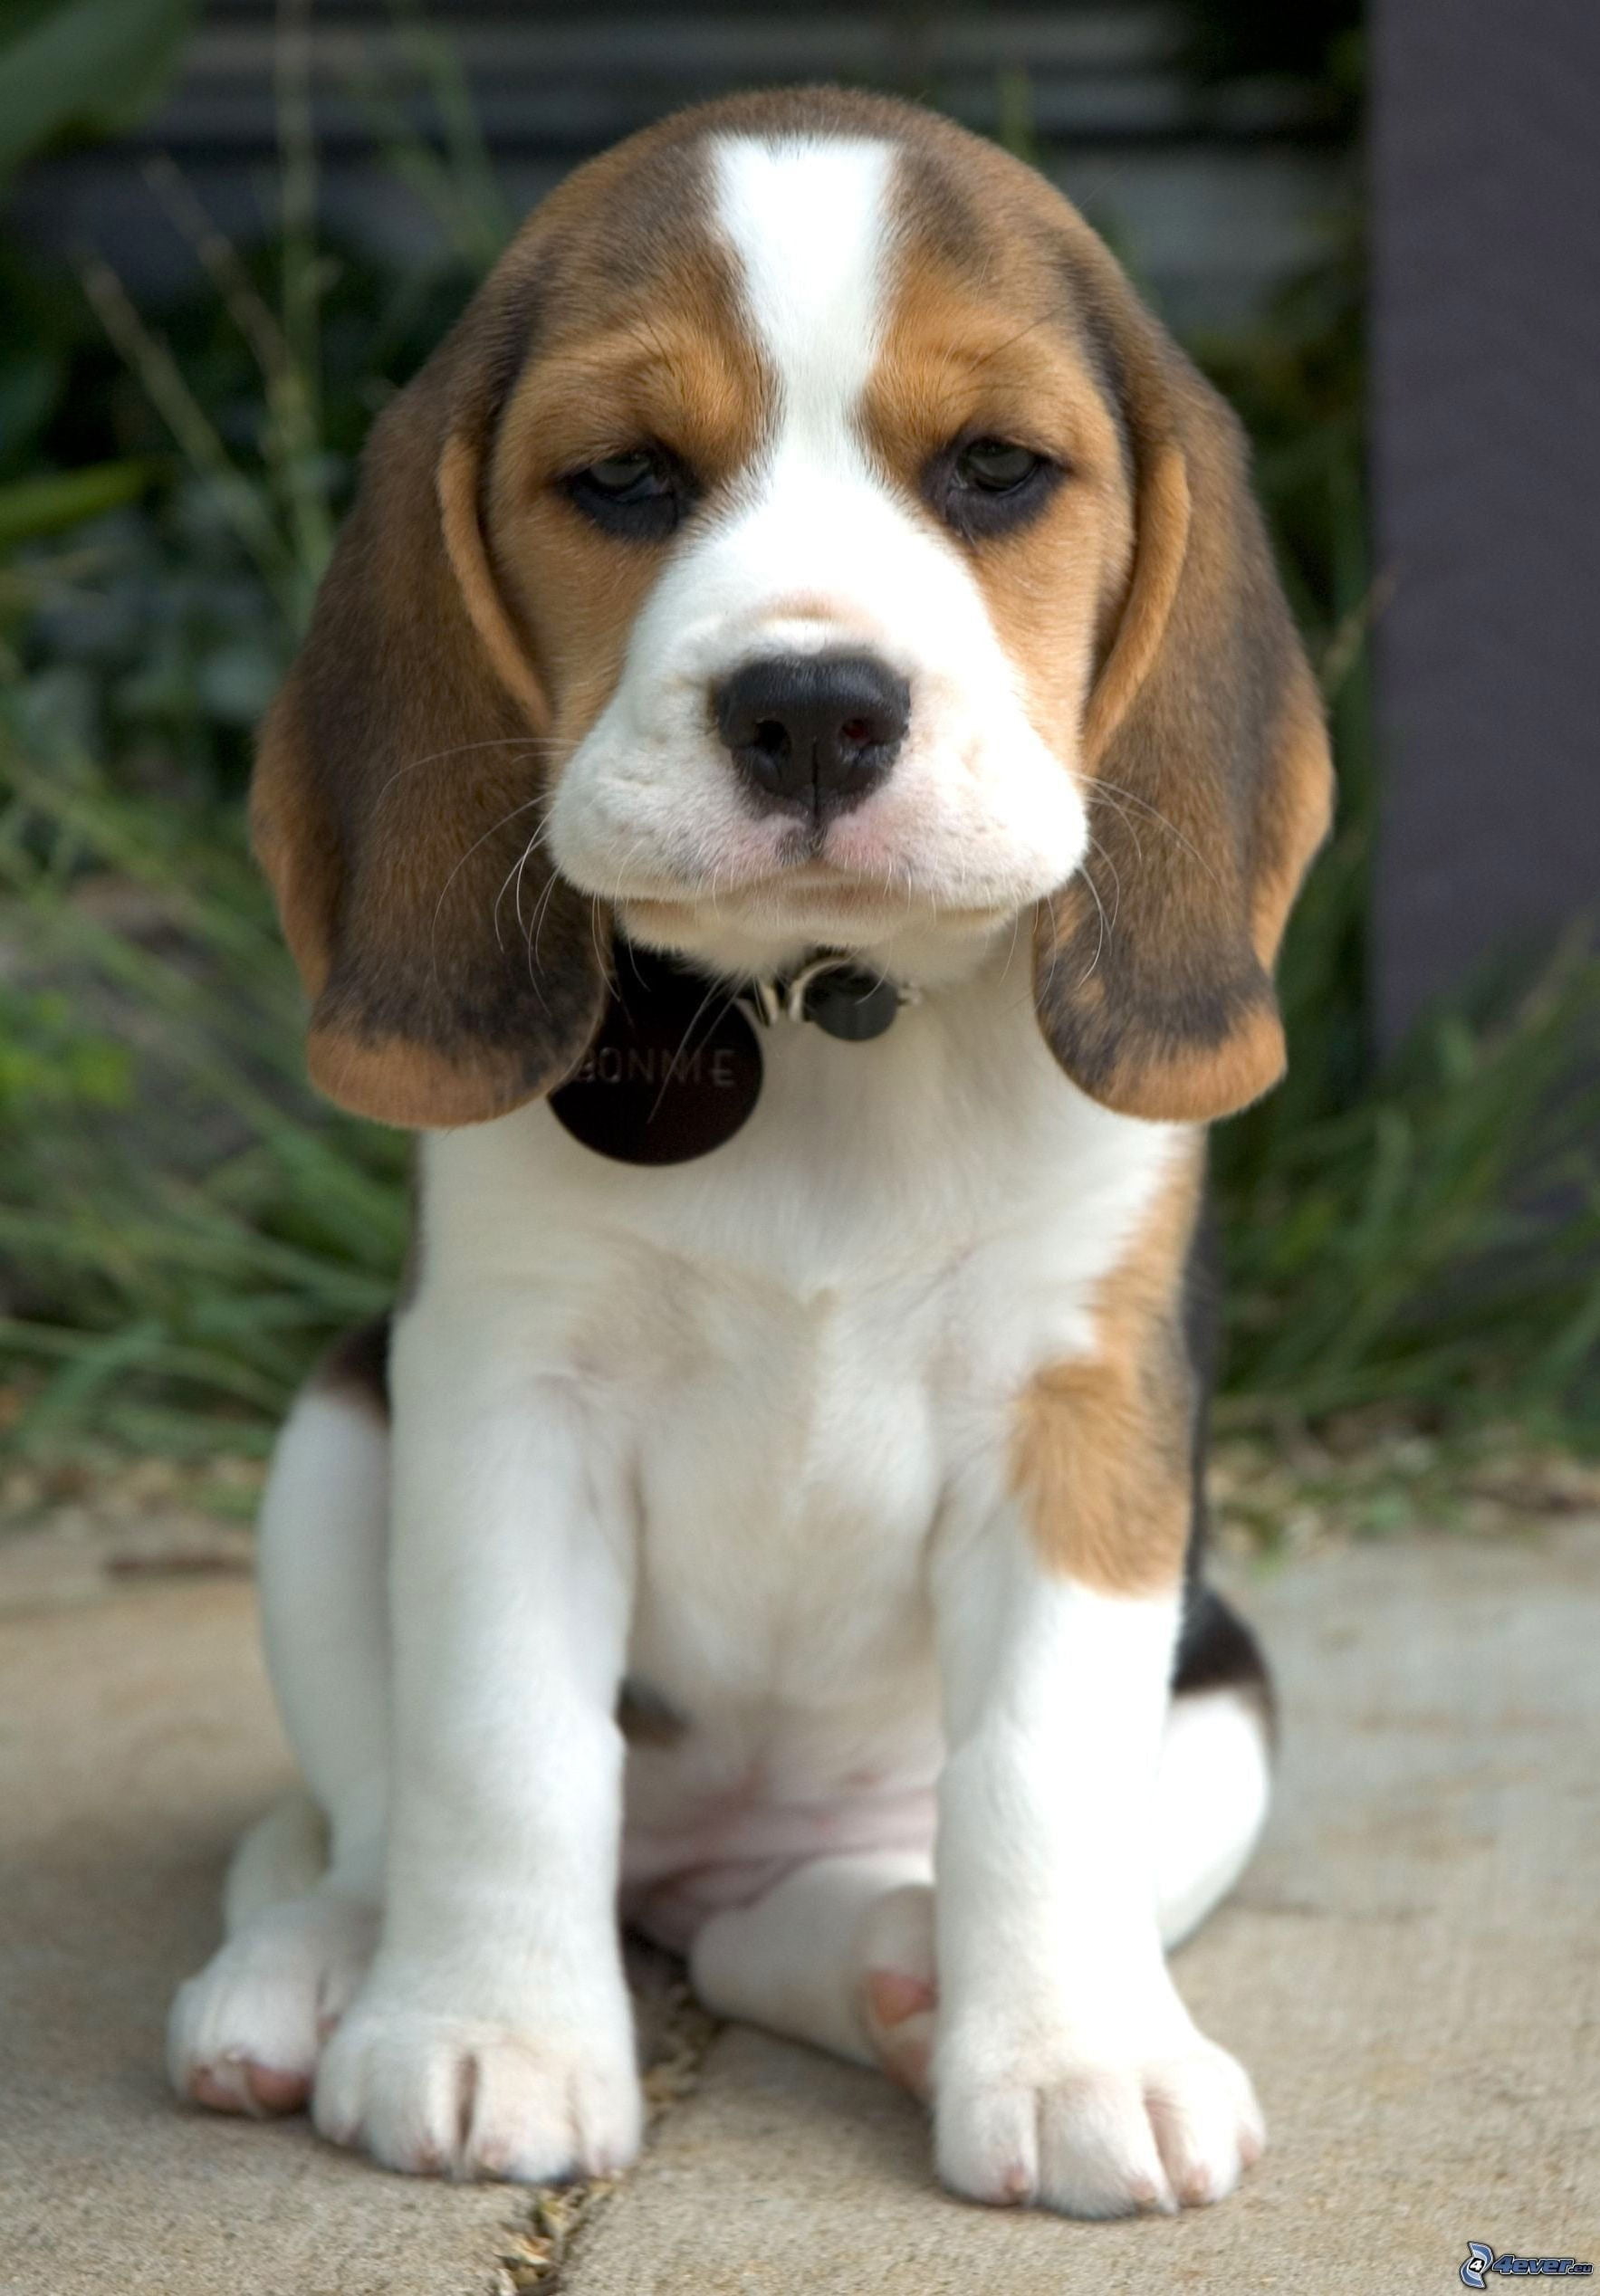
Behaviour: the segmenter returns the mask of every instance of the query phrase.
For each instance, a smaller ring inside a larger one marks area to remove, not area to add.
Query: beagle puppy
[[[680,1952],[707,2007],[881,2068],[930,2105],[938,2173],[958,2194],[1097,2217],[1218,2200],[1261,2150],[1263,2125],[1245,2072],[1191,2021],[1164,1958],[1241,1871],[1267,1804],[1269,1699],[1255,1642],[1198,1574],[1207,1376],[1201,1255],[1205,1126],[1269,1088],[1285,1061],[1271,973],[1288,910],[1329,816],[1330,769],[1317,693],[1271,565],[1237,422],[1139,303],[1106,247],[1038,174],[941,119],[898,101],[826,89],[741,97],[673,117],[574,173],[530,219],[437,355],[381,416],[302,653],[264,729],[254,792],[254,836],[310,998],[310,1074],[344,1107],[418,1133],[416,1248],[394,1323],[338,1350],[292,1410],[270,1472],[259,1563],[268,1659],[305,1788],[245,1838],[227,1885],[227,1941],[173,2009],[170,2071],[181,2094],[227,2111],[311,2110],[322,2133],[398,2170],[539,2181],[619,2171],[640,2146],[640,2093],[619,1925]]]

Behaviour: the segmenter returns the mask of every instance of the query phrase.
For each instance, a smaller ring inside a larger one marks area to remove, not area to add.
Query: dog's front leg
[[[1179,1606],[1178,1585],[1117,1593],[1043,1555],[1020,1509],[1002,1502],[944,1555],[935,1577],[950,1753],[942,1781],[934,1909],[940,2010],[933,2074],[940,2174],[958,2191],[990,2202],[1036,2202],[1076,2215],[1103,2216],[1219,2199],[1262,2148],[1260,2115],[1242,2069],[1196,2030],[1168,1975],[1157,1931],[1154,1854],[1154,1790]]]
[[[397,1334],[392,1552],[393,1784],[383,1929],[371,1975],[322,2055],[313,2102],[322,2133],[405,2170],[538,2181],[617,2170],[637,2151],[641,2106],[616,1915],[623,1746],[612,1713],[626,1647],[632,1545],[618,1461],[586,1412],[575,1385],[520,1360],[509,1317],[481,1298],[454,1313],[417,1306]]]

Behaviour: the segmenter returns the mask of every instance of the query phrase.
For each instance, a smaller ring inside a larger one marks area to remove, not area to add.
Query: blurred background
[[[1369,25],[1353,0],[1077,0],[1048,5],[587,5],[479,0],[5,0],[0,30],[0,1516],[72,1505],[246,1512],[275,1416],[331,1333],[388,1303],[404,1238],[406,1143],[322,1108],[302,1086],[299,995],[242,836],[251,731],[294,647],[372,416],[424,359],[530,204],[586,155],[682,102],[743,84],[831,79],[922,97],[1039,164],[1081,206],[1252,429],[1260,488],[1335,727],[1342,810],[1285,952],[1290,1080],[1215,1139],[1230,1276],[1220,1497],[1231,1536],[1269,1547],[1427,1517],[1490,1527],[1595,1500],[1600,1423],[1600,979],[1586,908],[1600,881],[1600,788],[1590,696],[1600,559],[1600,433],[1589,408],[1600,331],[1596,21],[1579,0],[1384,0]]]

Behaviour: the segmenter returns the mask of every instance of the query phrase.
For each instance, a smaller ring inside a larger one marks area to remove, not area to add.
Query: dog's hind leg
[[[895,1851],[817,1857],[796,1869],[750,1906],[719,1911],[704,1921],[690,1949],[691,1978],[701,2002],[717,2014],[754,2023],[864,2064],[877,2066],[916,2093],[925,2093],[934,2006],[932,1851]]]
[[[928,2093],[937,2004],[932,1858],[898,1851],[819,1858],[793,1871],[753,1904],[713,1914],[695,1935],[689,1965],[696,1991],[708,2007],[879,2067],[915,2094]],[[1254,1638],[1218,1596],[1197,1589],[1180,1657],[1158,1771],[1154,1861],[1159,1927],[1169,1948],[1192,1932],[1240,1878],[1259,1837],[1269,1799],[1271,1731],[1269,1690]]]
[[[1174,1675],[1174,1695],[1163,1746],[1158,1789],[1156,1877],[1160,1929],[1164,1946],[1171,1948],[1191,1934],[1237,1882],[1256,1846],[1269,1807],[1275,1717],[1270,1681],[1253,1632],[1218,1593],[1202,1582],[1189,1591]]]
[[[387,1599],[388,1425],[373,1402],[325,1373],[302,1396],[281,1435],[261,1512],[259,1564],[264,1638],[280,1707],[308,1789],[292,1793],[243,1837],[224,1894],[226,1941],[205,1969],[178,1990],[168,2025],[168,2069],[179,2094],[220,2109],[260,2113],[296,2109],[306,2101],[322,2042],[359,1986],[375,1948],[385,1820],[388,1709]]]
[[[261,1913],[310,1893],[320,1882],[329,1867],[329,1829],[321,1811],[309,1794],[297,1786],[287,1793],[240,1838],[230,1861],[224,1887],[223,1918],[225,1936],[233,1937]]]

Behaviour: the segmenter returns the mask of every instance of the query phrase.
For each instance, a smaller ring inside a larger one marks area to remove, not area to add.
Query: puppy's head
[[[1240,1107],[1277,1078],[1284,1054],[1270,973],[1289,902],[1327,822],[1330,774],[1317,704],[1251,501],[1238,425],[1142,308],[1100,242],[1040,177],[944,121],[887,100],[819,91],[740,100],[679,116],[576,173],[532,219],[436,357],[382,416],[302,655],[265,727],[253,800],[257,840],[312,1000],[311,1073],[337,1100],[392,1123],[446,1125],[494,1115],[555,1086],[580,1060],[601,1012],[610,925],[730,971],[774,969],[812,944],[852,947],[928,979],[1028,920],[1041,1027],[1062,1067],[1093,1097],[1137,1115],[1194,1120]]]

